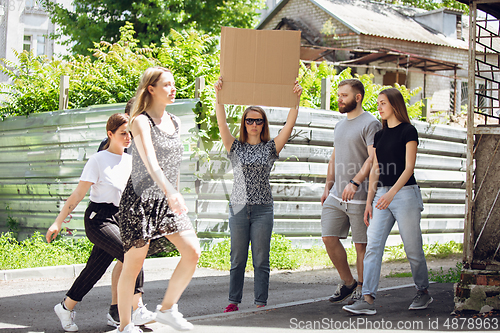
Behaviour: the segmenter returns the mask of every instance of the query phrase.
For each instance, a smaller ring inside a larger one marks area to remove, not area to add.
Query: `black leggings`
[[[90,256],[85,267],[75,281],[66,295],[75,301],[80,302],[83,298],[103,276],[109,266],[115,258],[123,263],[124,257],[124,250],[120,235],[120,229],[113,215],[117,213],[118,208],[112,204],[104,203],[96,203],[90,202],[85,212],[84,220],[86,234],[88,238],[94,245]],[[136,280],[135,290],[134,294],[143,293],[144,273],[142,268]]]

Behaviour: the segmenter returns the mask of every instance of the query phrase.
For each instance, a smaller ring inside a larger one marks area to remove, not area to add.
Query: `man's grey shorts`
[[[352,239],[354,243],[367,243],[367,234],[366,236],[367,227],[364,222],[364,217],[365,205],[342,202],[329,195],[323,204],[321,216],[322,237],[335,236],[343,239],[347,238],[350,227],[352,234]]]

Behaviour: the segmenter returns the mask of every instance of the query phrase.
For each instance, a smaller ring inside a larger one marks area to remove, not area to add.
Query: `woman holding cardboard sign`
[[[270,133],[268,121],[264,111],[261,107],[251,106],[244,111],[241,121],[240,134],[238,140],[233,137],[227,125],[224,104],[219,104],[218,95],[224,83],[221,76],[215,85],[216,97],[216,114],[221,137],[232,165],[234,174],[234,183],[229,205],[229,222],[231,241],[231,265],[230,274],[229,303],[224,312],[238,311],[238,304],[241,303],[245,269],[248,256],[248,248],[251,241],[252,256],[255,274],[254,283],[254,303],[259,307],[267,305],[270,267],[269,260],[270,244],[274,218],[272,194],[269,179],[271,169],[278,156],[291,134],[297,118],[302,87],[296,81],[292,91],[297,95],[297,102],[296,107],[290,109],[286,123],[276,138],[270,140]]]

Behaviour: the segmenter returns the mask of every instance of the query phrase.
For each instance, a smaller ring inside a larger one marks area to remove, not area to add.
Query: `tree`
[[[442,0],[438,1],[434,0],[375,0],[375,1],[393,4],[397,4],[429,10],[432,10],[446,7],[447,8],[459,9],[465,12],[467,15],[469,11],[469,6],[454,0]]]
[[[64,43],[72,46],[73,53],[90,55],[89,49],[94,47],[93,42],[105,40],[114,43],[120,39],[119,28],[127,22],[131,22],[136,32],[136,38],[140,40],[142,45],[159,44],[163,34],[167,35],[171,29],[179,30],[186,30],[193,28],[202,33],[217,34],[222,26],[227,26],[243,28],[253,28],[257,22],[258,9],[263,8],[264,0],[135,0],[106,0],[102,1],[90,0],[73,0],[74,11],[67,9],[53,0],[40,0],[51,16],[51,20],[60,27],[53,36],[57,38],[64,36],[70,37]]]

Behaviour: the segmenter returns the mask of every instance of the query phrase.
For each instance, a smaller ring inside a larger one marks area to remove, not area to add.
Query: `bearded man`
[[[363,110],[362,103],[364,96],[364,87],[361,81],[354,79],[348,79],[340,82],[338,86],[338,100],[339,112],[348,116],[336,124],[334,131],[334,149],[328,165],[327,178],[324,192],[321,198],[322,208],[321,220],[322,230],[322,239],[331,260],[338,272],[342,281],[329,299],[333,303],[342,302],[351,295],[351,302],[361,298],[361,287],[363,279],[363,261],[367,241],[366,232],[367,228],[363,220],[368,188],[368,176],[372,165],[374,134],[382,128],[380,122],[371,114]],[[352,233],[352,240],[356,248],[358,281],[355,280],[348,265],[346,251],[339,239],[347,239],[350,228]]]

